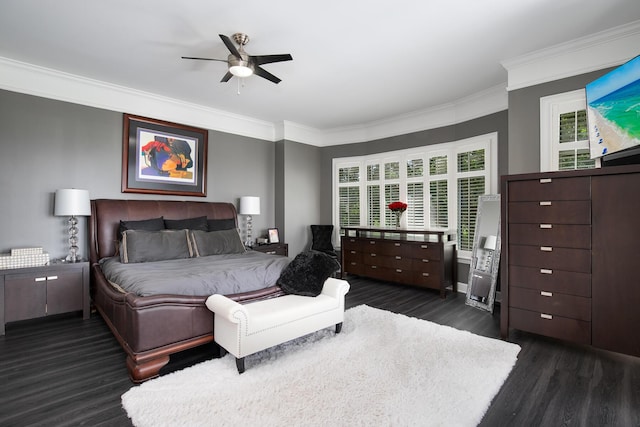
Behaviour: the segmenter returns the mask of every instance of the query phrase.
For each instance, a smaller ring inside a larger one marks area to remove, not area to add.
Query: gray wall
[[[274,183],[275,143],[216,131],[209,131],[207,183],[207,197],[156,196],[121,192],[122,136],[122,113],[114,112],[0,90],[0,143],[3,166],[0,170],[0,236],[0,253],[8,252],[11,248],[42,246],[54,258],[63,257],[67,254],[66,218],[53,217],[54,192],[61,188],[80,188],[89,190],[91,198],[154,199],[158,197],[169,200],[228,201],[237,205],[240,196],[253,195],[261,197],[261,215],[254,216],[254,235],[262,234],[275,223],[275,187]],[[82,256],[87,256],[86,235],[86,218],[80,220],[80,248]]]
[[[508,169],[507,174],[532,173],[540,171],[540,98],[584,88],[586,84],[601,76],[613,68],[606,69],[562,79],[509,92],[509,115],[508,119],[509,129]]]

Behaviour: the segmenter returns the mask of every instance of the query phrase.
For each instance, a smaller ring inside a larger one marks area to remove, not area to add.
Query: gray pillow
[[[189,237],[188,230],[165,230],[159,231],[127,230],[123,234],[120,246],[120,258],[122,263],[136,263],[189,258],[193,256],[193,253]]]
[[[173,220],[169,219],[164,219],[165,229],[183,229],[200,230],[207,231],[208,229],[207,217],[205,216],[190,218]]]
[[[234,229],[206,232],[198,230],[192,230],[191,232],[194,249],[196,256],[203,256],[227,254],[237,254],[247,252],[241,240],[238,230]]]

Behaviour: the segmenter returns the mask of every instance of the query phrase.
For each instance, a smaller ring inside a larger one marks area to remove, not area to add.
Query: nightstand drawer
[[[535,224],[526,224],[514,223],[509,225],[509,240],[511,244],[523,245],[546,246],[555,246],[569,248],[591,249],[591,229],[590,225],[574,225],[545,223]]]
[[[591,274],[587,273],[572,272],[532,267],[509,266],[509,280],[510,286],[546,291],[559,292],[566,294],[591,298]]]
[[[569,271],[587,273],[591,273],[591,251],[587,249],[577,249],[553,247],[536,246],[514,245],[509,245],[509,265],[532,267],[536,267],[545,269]]]
[[[509,183],[509,201],[528,201],[551,200],[589,200],[591,196],[590,191],[590,177],[572,177],[570,178],[547,178],[522,181],[514,181]]]
[[[537,312],[509,307],[510,326],[517,329],[555,338],[566,340],[582,344],[591,344],[591,322],[551,315],[545,315]]]
[[[591,298],[570,295],[549,291],[539,291],[531,289],[515,287],[510,287],[509,296],[509,305],[512,307],[529,310],[548,315],[553,315],[586,321],[591,321]]]
[[[510,224],[517,223],[529,223],[538,224],[542,223],[551,224],[583,224],[587,225],[591,224],[591,202],[587,200],[585,201],[560,201],[545,200],[537,202],[509,202],[508,220]]]

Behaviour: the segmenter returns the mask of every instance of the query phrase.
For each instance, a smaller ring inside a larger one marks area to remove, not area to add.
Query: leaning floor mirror
[[[479,195],[475,231],[466,297],[466,304],[492,312],[495,298],[498,276],[501,245],[500,230],[500,195]]]

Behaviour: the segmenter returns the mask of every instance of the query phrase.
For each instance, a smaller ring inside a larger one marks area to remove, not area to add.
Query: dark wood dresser
[[[632,355],[640,356],[640,336],[633,331],[640,323],[640,284],[636,275],[637,252],[640,247],[640,166],[633,165],[589,170],[502,176],[502,239],[503,244],[501,268],[501,336],[506,339],[512,328]]]
[[[342,274],[350,274],[437,290],[444,299],[446,295],[446,287],[451,286],[454,293],[457,292],[457,263],[455,234],[447,231],[415,230],[355,227],[343,227],[344,235],[341,239],[342,264]]]

